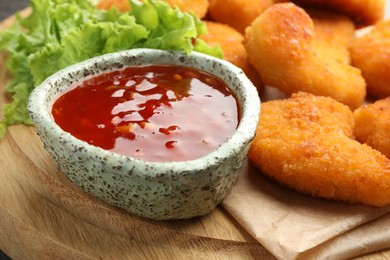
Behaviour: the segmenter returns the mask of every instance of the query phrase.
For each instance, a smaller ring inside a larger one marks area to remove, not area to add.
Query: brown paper
[[[222,205],[245,229],[277,258],[282,259],[343,259],[383,249],[390,248],[390,207],[379,208],[345,203],[315,198],[300,194],[287,188],[283,187],[264,177],[251,166],[246,165],[238,181]]]

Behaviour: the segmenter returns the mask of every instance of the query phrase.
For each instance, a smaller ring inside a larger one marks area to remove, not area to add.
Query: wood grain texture
[[[64,175],[58,171],[36,135],[33,127],[20,125],[10,127],[5,137],[0,140],[0,182],[2,187],[0,191],[0,249],[14,259],[160,259],[275,259],[272,255],[246,232],[237,223],[223,208],[219,207],[210,214],[206,216],[189,220],[173,221],[155,221],[136,217],[87,195],[66,179]],[[7,101],[4,92],[4,86],[11,79],[5,68],[6,55],[2,53],[0,57],[0,105]],[[362,257],[362,259],[390,259],[390,251]],[[0,30],[12,23],[12,18],[0,23]]]
[[[209,258],[255,259],[260,256],[266,259],[273,259],[272,255],[268,252],[234,221],[226,211],[219,207],[212,213],[206,216],[189,220],[175,221],[154,221],[136,217],[102,202],[81,191],[74,185],[57,169],[36,135],[33,127],[20,125],[11,127],[6,135],[0,142],[0,180],[3,185],[0,191],[0,243],[0,248],[14,259],[58,259],[82,259],[111,258],[120,259],[163,258],[176,259],[200,257]],[[0,59],[0,85],[2,92],[0,103],[7,102],[4,92],[4,88],[10,77],[5,68],[6,55],[2,53]],[[10,18],[0,24],[0,29],[4,29],[12,23],[14,18]],[[27,15],[30,10],[24,10],[22,14]]]
[[[240,259],[244,258],[251,259],[259,255],[269,258],[273,258],[264,248],[250,237],[222,208],[218,208],[211,214],[204,217],[180,221],[154,221],[136,217],[87,195],[66,179],[63,174],[56,169],[53,162],[43,148],[32,126],[12,126],[0,145],[0,179],[3,187],[0,192],[0,206],[1,227],[0,248],[13,258],[108,258],[114,256],[118,258],[136,258],[164,256],[171,258],[189,257],[195,255],[202,257],[213,256],[235,258]]]

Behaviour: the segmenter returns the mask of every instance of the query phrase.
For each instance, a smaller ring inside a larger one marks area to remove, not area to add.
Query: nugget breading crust
[[[115,7],[122,12],[126,12],[130,10],[131,7],[130,6],[129,2],[126,0],[100,0],[97,5],[98,8],[100,9],[104,9],[108,10],[113,7]]]
[[[293,0],[292,2],[296,3],[303,6],[330,10],[335,12],[344,14],[352,18],[358,26],[364,26],[371,25],[377,22],[383,18],[385,13],[385,8],[386,0]]]
[[[328,12],[314,9],[305,10],[309,15],[313,22],[314,27],[315,41],[317,52],[322,54],[329,59],[332,59],[341,63],[350,64],[350,54],[348,48],[352,39],[355,35],[355,26],[351,19],[346,16]]]
[[[249,26],[254,19],[275,2],[274,0],[209,0],[210,3],[209,8],[209,13],[211,17],[214,21],[227,24],[237,30],[243,34],[247,26]]]
[[[318,197],[355,203],[360,203],[377,206],[382,206],[390,204],[390,161],[384,155],[368,146],[352,139],[354,122],[352,111],[346,106],[328,97],[320,97],[305,93],[294,94],[290,99],[270,101],[263,103],[261,115],[255,138],[249,153],[250,160],[261,172],[282,184],[303,193]]]
[[[173,7],[176,6],[183,12],[191,12],[195,14],[201,18],[205,17],[208,10],[209,5],[209,1],[207,0],[195,0],[190,1],[182,0],[164,0],[167,2]]]
[[[200,35],[199,37],[207,42],[210,46],[220,46],[224,54],[224,59],[241,68],[244,72],[257,88],[260,92],[264,86],[257,72],[249,63],[247,57],[248,56],[243,44],[244,37],[238,31],[231,27],[225,24],[207,21],[205,21],[206,25],[208,29],[208,34]]]
[[[354,40],[351,45],[350,48],[352,64],[360,69],[367,83],[367,93],[376,98],[384,98],[390,96],[390,19],[377,24],[372,31],[365,35]]]
[[[178,0],[164,0],[172,7],[173,7],[177,6],[181,12],[191,12],[202,18],[206,15],[209,5],[209,4],[208,0],[195,0],[190,1]],[[130,4],[129,4],[128,0],[100,0],[96,6],[100,9],[110,9],[111,7],[115,7],[119,9],[120,11],[125,12],[129,11],[131,8]]]
[[[355,135],[357,140],[363,143],[367,144],[381,152],[385,155],[390,159],[390,97],[385,99],[379,100],[372,104],[366,105],[354,111],[355,125]]]
[[[258,72],[264,84],[275,87],[288,95],[299,91],[303,91],[318,95],[329,96],[353,108],[357,108],[363,103],[365,96],[365,82],[359,69],[353,67],[345,63],[346,58],[341,60],[331,53],[334,48],[324,49],[327,45],[320,37],[316,38],[313,22],[309,15],[302,9],[290,3],[275,4],[258,17],[246,31],[244,45],[248,53],[248,59]]]

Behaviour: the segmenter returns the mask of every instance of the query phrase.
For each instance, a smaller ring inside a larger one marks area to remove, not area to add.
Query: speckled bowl
[[[260,112],[260,101],[256,89],[240,69],[225,61],[194,52],[190,56],[180,52],[174,52],[146,49],[134,49],[93,58],[84,62],[70,66],[54,74],[34,90],[29,99],[28,108],[29,113],[35,125],[36,130],[49,154],[53,157],[58,168],[73,182],[87,192],[113,205],[124,209],[136,215],[154,219],[181,219],[204,215],[212,211],[226,196],[236,181],[246,158],[248,150],[253,139]],[[70,134],[64,131],[53,121],[50,110],[53,100],[57,94],[65,90],[73,83],[82,81],[91,76],[127,67],[147,64],[172,64],[196,68],[210,73],[222,78],[236,95],[241,111],[241,119],[238,127],[232,136],[211,153],[198,159],[182,162],[149,162],[120,155],[91,145],[74,137]]]

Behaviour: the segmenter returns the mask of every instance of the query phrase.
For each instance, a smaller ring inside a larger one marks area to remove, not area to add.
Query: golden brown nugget
[[[277,1],[273,0],[209,0],[209,13],[211,17],[214,21],[227,24],[239,31],[240,33],[244,34],[246,27],[250,25],[253,20],[265,10]]]
[[[199,37],[207,42],[211,46],[220,46],[224,54],[224,59],[241,68],[244,72],[257,88],[260,92],[264,86],[257,72],[249,63],[247,59],[247,54],[246,50],[243,45],[243,41],[244,39],[243,35],[233,28],[227,25],[219,23],[208,21],[204,21],[206,24],[208,30],[208,34],[200,35]]]
[[[321,10],[311,9],[306,10],[306,11],[312,19],[314,27],[316,49],[322,51],[316,51],[329,57],[341,63],[350,64],[350,54],[348,48],[355,35],[355,26],[352,20],[346,16]]]
[[[316,35],[312,19],[304,10],[290,3],[275,4],[258,17],[246,31],[244,45],[248,53],[248,59],[258,72],[264,84],[275,87],[288,95],[300,91],[308,92],[316,95],[329,96],[353,108],[357,108],[363,103],[366,93],[366,84],[360,70],[345,63],[345,59],[334,58],[338,55],[332,54],[334,48],[324,49],[325,44]]]
[[[390,19],[377,24],[370,32],[354,40],[351,45],[350,49],[352,64],[360,69],[367,83],[367,93],[376,98],[384,98],[390,96]]]
[[[130,5],[128,1],[129,0],[100,0],[97,5],[98,8],[101,9],[109,10],[110,8],[115,7],[122,12],[126,12],[130,10]]]
[[[358,26],[361,27],[374,24],[384,18],[386,0],[293,0],[292,2],[302,6],[329,10],[346,15],[353,19]]]
[[[381,152],[390,159],[390,97],[388,98],[376,101],[375,103],[366,105],[354,111],[355,125],[355,135],[357,140],[368,145]]]
[[[208,0],[197,0],[193,1],[177,0],[164,0],[172,7],[173,7],[177,6],[181,12],[189,12],[193,13],[199,17],[202,18],[206,15],[208,8],[209,4]],[[100,0],[97,6],[100,9],[105,9],[107,10],[113,7],[115,7],[119,10],[123,12],[129,11],[131,8],[130,4],[129,4],[128,0]]]
[[[353,133],[354,121],[352,111],[346,106],[328,97],[315,96],[307,93],[297,93],[288,99],[270,101],[262,103],[262,110],[254,141],[249,152],[250,161],[264,174],[282,184],[299,192],[317,197],[376,206],[382,206],[390,204],[390,161],[384,155],[368,146],[353,140]]]
[[[207,0],[190,0],[192,1],[186,0],[167,0],[165,1],[169,3],[169,5],[173,7],[176,6],[178,7],[180,11],[185,12],[190,12],[196,14],[198,17],[203,18],[205,17],[208,10],[209,5],[209,1]]]

